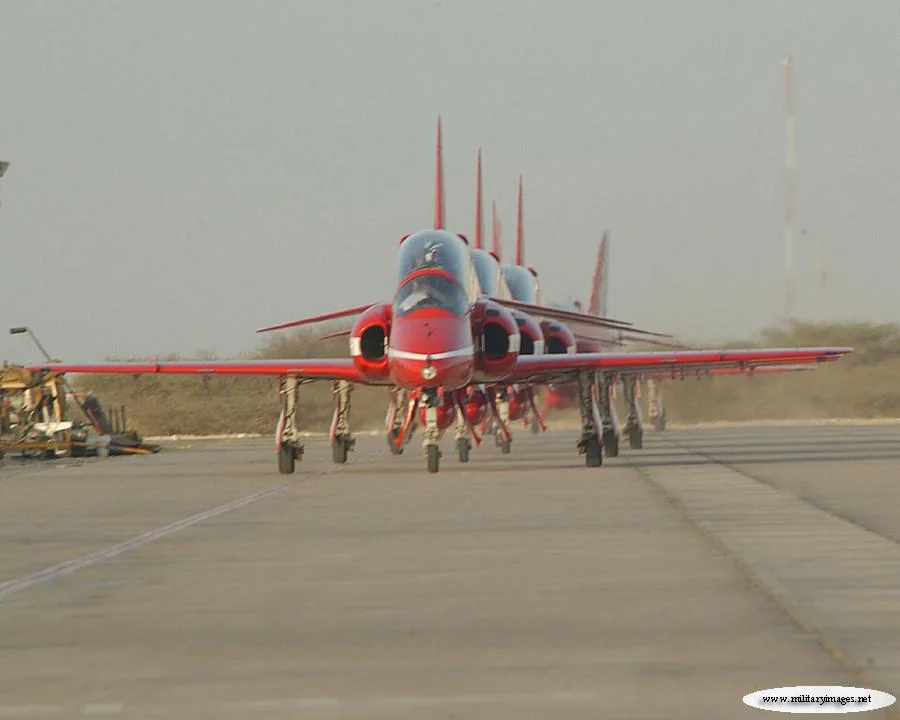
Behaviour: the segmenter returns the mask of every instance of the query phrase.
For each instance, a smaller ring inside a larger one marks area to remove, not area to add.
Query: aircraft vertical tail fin
[[[502,258],[501,233],[502,226],[497,217],[496,208],[496,202],[492,200],[492,250],[499,262]]]
[[[518,186],[516,239],[516,265],[524,266],[525,262],[524,235],[523,234],[523,180],[520,174]]]
[[[475,230],[474,247],[478,249],[483,249],[483,237],[484,223],[482,201],[482,151],[479,147],[477,158],[476,183],[476,207]]]
[[[607,303],[608,289],[608,266],[607,253],[608,231],[604,231],[599,246],[597,260],[592,281],[592,286],[588,309],[589,314],[605,316],[608,311]]]
[[[444,229],[444,193],[443,170],[442,131],[441,119],[438,115],[437,126],[436,159],[435,203],[435,208],[434,229]]]

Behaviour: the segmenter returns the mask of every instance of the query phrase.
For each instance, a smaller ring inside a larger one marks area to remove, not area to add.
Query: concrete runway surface
[[[473,450],[470,465],[460,466],[448,437],[440,474],[428,475],[416,441],[401,458],[388,455],[382,438],[360,436],[349,465],[336,470],[324,439],[310,440],[296,476],[278,476],[271,440],[197,442],[150,457],[21,464],[7,457],[0,469],[0,718],[134,717],[195,718],[745,718],[763,712],[742,705],[741,697],[759,689],[801,685],[844,685],[900,692],[900,426],[682,429],[645,435],[645,447],[588,469],[575,450],[575,432],[551,432],[536,438],[519,430],[509,457],[488,443]],[[896,706],[864,716],[894,718]]]

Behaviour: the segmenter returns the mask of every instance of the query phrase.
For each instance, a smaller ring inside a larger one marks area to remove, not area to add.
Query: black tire
[[[280,474],[292,474],[295,470],[295,454],[294,449],[291,445],[282,444],[277,453],[278,459],[278,469]]]
[[[461,438],[457,440],[457,447],[459,459],[460,463],[468,463],[469,459],[470,443],[466,438]]]
[[[618,436],[614,430],[610,429],[603,432],[603,449],[607,457],[617,457],[619,454],[619,440]]]
[[[340,464],[343,464],[347,462],[348,450],[348,445],[347,438],[343,437],[336,437],[332,445],[333,462]]]
[[[405,447],[396,445],[396,440],[399,436],[399,430],[393,429],[388,433],[387,439],[387,443],[392,455],[402,455]]]
[[[642,429],[636,429],[631,430],[629,434],[629,444],[631,449],[638,450],[642,449],[643,445],[642,441],[643,435]]]
[[[427,452],[427,469],[429,473],[436,473],[439,471],[440,449],[438,445],[429,445],[426,450]]]
[[[602,465],[603,456],[602,449],[602,443],[595,435],[586,441],[585,451],[586,465],[588,467],[598,467]]]

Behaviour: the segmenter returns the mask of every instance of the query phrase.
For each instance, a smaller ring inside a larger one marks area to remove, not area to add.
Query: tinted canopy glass
[[[537,302],[536,283],[536,279],[526,268],[512,265],[503,265],[502,268],[503,275],[514,299],[523,302],[534,304]]]
[[[454,278],[463,286],[467,284],[469,253],[467,244],[454,234],[441,230],[430,230],[414,234],[407,238],[400,247],[398,271],[398,283],[402,282],[412,273],[420,270],[431,269],[442,270]]]
[[[401,286],[394,299],[394,317],[403,317],[414,311],[427,308],[444,310],[461,317],[468,311],[468,299],[462,287],[456,282],[442,274],[434,273],[429,273],[416,276]]]
[[[494,257],[486,251],[478,249],[472,249],[471,254],[480,288],[483,294],[496,297],[499,296],[499,264]]]

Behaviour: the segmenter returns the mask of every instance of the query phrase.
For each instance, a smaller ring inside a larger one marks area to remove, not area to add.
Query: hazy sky
[[[172,1],[0,0],[0,157],[12,163],[0,189],[0,239],[3,295],[0,306],[0,359],[35,359],[29,340],[5,334],[8,325],[30,324],[53,353],[71,361],[206,350],[228,355],[253,349],[263,325],[391,297],[398,237],[432,222],[435,116],[443,115],[449,228],[473,232],[475,155],[483,145],[485,192],[499,204],[507,255],[512,256],[516,175],[525,174],[527,261],[538,269],[548,295],[586,297],[601,230],[610,229],[610,314],[646,327],[703,340],[747,335],[778,319],[783,307],[782,205],[784,134],[781,61],[795,54],[798,152],[797,226],[809,230],[797,248],[797,313],[813,318],[819,307],[817,242],[827,244],[831,317],[896,321],[900,307],[897,207],[900,202],[900,4],[893,0],[616,0],[470,0]]]

